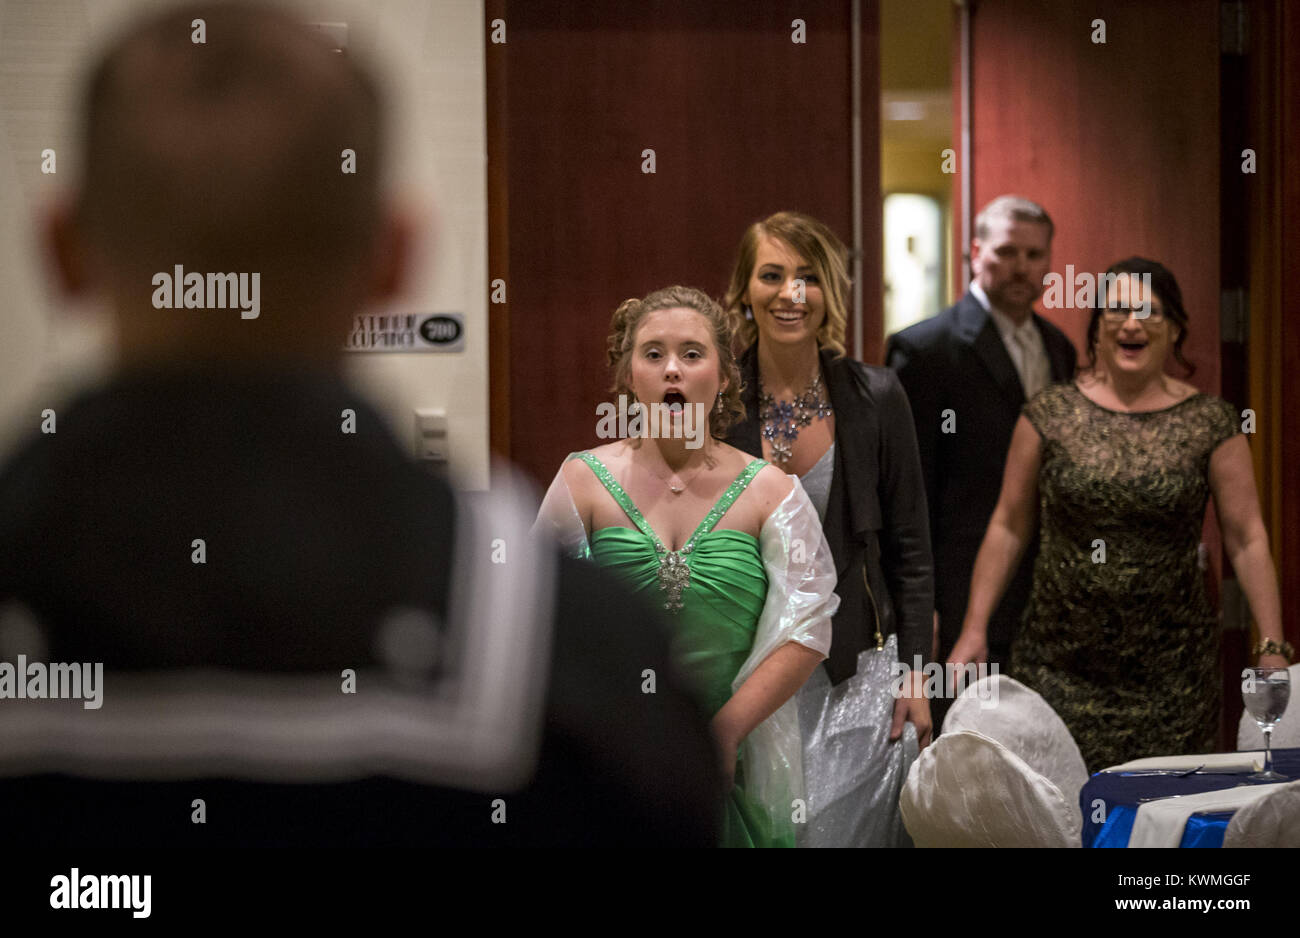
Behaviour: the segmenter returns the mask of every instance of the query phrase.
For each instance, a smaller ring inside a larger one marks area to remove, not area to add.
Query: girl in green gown
[[[603,421],[597,432],[625,424],[629,437],[568,457],[544,500],[538,526],[558,538],[568,552],[604,566],[634,592],[663,608],[672,632],[674,659],[710,713],[724,775],[733,782],[725,806],[723,846],[794,846],[795,825],[805,816],[798,716],[792,698],[830,648],[830,619],[838,605],[832,559],[816,511],[795,478],[718,440],[740,412],[739,385],[728,320],[709,298],[693,288],[671,287],[622,304],[613,317],[608,353],[621,403],[634,402],[629,422]],[[644,705],[653,699],[631,684],[629,705]]]

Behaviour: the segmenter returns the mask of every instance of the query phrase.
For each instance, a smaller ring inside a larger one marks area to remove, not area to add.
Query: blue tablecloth
[[[1079,795],[1083,816],[1082,840],[1084,847],[1127,847],[1140,799],[1172,795],[1186,795],[1237,787],[1247,775],[1136,776],[1096,773],[1085,785]],[[1188,822],[1180,847],[1221,847],[1231,812],[1192,815]],[[1274,770],[1295,779],[1300,777],[1300,748],[1273,750]]]

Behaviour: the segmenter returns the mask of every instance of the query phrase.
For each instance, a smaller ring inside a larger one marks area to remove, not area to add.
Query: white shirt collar
[[[1000,334],[1006,342],[1011,342],[1017,333],[1023,333],[1031,336],[1037,332],[1032,313],[1019,327],[1006,315],[992,306],[985,292],[976,280],[972,280],[969,287],[969,291],[991,317]]]

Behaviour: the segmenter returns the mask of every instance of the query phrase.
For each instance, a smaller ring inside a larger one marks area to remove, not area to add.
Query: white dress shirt
[[[1042,336],[1031,314],[1019,327],[1008,316],[992,306],[986,294],[977,282],[971,281],[970,292],[992,318],[1018,374],[1027,400],[1052,383],[1050,363]]]

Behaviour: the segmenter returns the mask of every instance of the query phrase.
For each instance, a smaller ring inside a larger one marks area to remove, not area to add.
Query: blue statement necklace
[[[761,436],[771,444],[771,461],[782,468],[793,456],[793,445],[801,429],[810,425],[814,418],[820,420],[834,414],[819,371],[802,394],[795,397],[793,401],[778,400],[764,390],[759,380],[759,417],[762,424]]]

